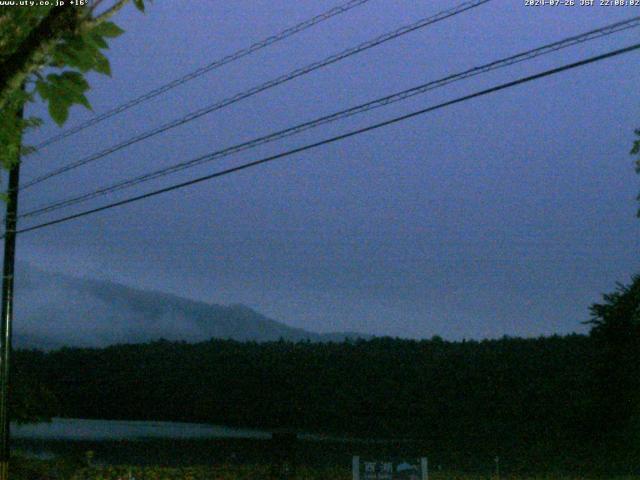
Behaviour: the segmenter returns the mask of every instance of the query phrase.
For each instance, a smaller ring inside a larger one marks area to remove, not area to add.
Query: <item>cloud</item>
[[[275,340],[281,337],[293,340],[309,339],[318,340],[334,338],[294,328],[270,319],[247,307],[240,305],[224,306],[195,301],[164,293],[136,289],[110,282],[85,279],[40,270],[26,263],[20,263],[17,268],[15,333],[17,346],[50,348],[66,345],[93,347],[119,343],[136,343],[159,339],[180,340],[191,342],[203,341],[215,337],[242,340]]]

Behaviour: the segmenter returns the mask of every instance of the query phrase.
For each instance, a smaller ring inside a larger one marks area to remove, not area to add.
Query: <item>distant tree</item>
[[[43,374],[45,367],[46,353],[35,350],[23,351],[17,350],[14,355],[14,367],[11,373],[12,377],[10,393],[10,405],[11,419],[20,423],[46,421],[60,414],[59,398],[54,394],[52,389],[46,385],[46,379]]]
[[[608,339],[626,343],[633,341],[640,332],[640,275],[635,275],[630,285],[618,284],[615,292],[603,296],[604,302],[600,304],[594,304],[590,307],[592,318],[588,323],[592,325],[591,334],[599,338]]]
[[[20,378],[18,382],[14,382],[10,394],[10,408],[12,421],[20,423],[34,423],[48,421],[58,414],[60,408],[58,398],[42,382],[35,382],[28,378]]]
[[[63,6],[44,5],[3,7],[0,13],[0,166],[9,170],[21,155],[28,153],[29,149],[22,146],[21,137],[24,130],[39,125],[42,121],[37,118],[24,118],[19,114],[26,103],[35,101],[37,95],[48,104],[49,115],[60,126],[67,120],[69,108],[76,103],[91,108],[85,94],[89,87],[85,74],[91,71],[110,75],[110,63],[103,53],[108,47],[108,40],[118,36],[124,31],[109,19],[130,0],[116,0],[100,13],[96,13],[102,0],[84,1],[84,6],[76,6],[69,1]],[[132,0],[138,9],[144,10],[144,0]]]
[[[598,350],[596,372],[597,388],[596,399],[601,427],[613,431],[628,428],[640,415],[640,275],[635,275],[630,285],[618,284],[616,291],[604,296],[603,303],[591,305],[592,318],[588,323],[592,324],[591,335],[595,340]]]

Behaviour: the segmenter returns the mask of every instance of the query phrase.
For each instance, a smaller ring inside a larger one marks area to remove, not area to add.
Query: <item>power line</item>
[[[640,42],[631,46],[609,52],[522,78],[480,91],[407,114],[310,144],[251,162],[203,176],[184,182],[176,184],[95,208],[15,231],[17,233],[24,233],[65,222],[165,193],[250,168],[322,146],[333,143],[364,133],[397,123],[456,104],[556,74],[640,49]]]
[[[574,36],[531,50],[514,55],[476,67],[390,95],[282,130],[199,157],[116,183],[91,192],[72,197],[39,207],[20,215],[21,218],[34,217],[127,188],[208,162],[226,157],[233,154],[300,133],[313,128],[400,101],[470,77],[516,64],[572,46],[640,26],[640,15],[627,20],[615,23],[578,35]]]
[[[36,150],[39,150],[101,122],[160,95],[209,72],[240,59],[312,27],[333,17],[342,14],[371,0],[351,0],[300,23],[250,45],[224,57],[216,60],[185,75],[126,102],[92,118],[85,122],[77,125],[47,139],[35,146]]]
[[[419,29],[454,16],[493,0],[470,0],[457,6],[380,36],[334,55],[300,68],[243,92],[192,112],[185,116],[128,139],[116,145],[102,151],[66,165],[35,178],[25,184],[20,188],[23,190],[64,173],[97,160],[124,148],[184,124],[267,90],[364,51]]]

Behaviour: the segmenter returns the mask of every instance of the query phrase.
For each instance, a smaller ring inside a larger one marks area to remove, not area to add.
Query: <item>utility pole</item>
[[[4,255],[2,285],[2,301],[0,333],[0,480],[8,480],[8,473],[10,454],[9,394],[10,361],[12,350],[12,341],[13,300],[14,278],[15,250],[18,204],[20,160],[20,152],[18,157],[9,172],[9,180],[8,184],[4,242]],[[22,109],[17,115],[22,119]],[[22,139],[20,134],[17,141],[21,143]]]

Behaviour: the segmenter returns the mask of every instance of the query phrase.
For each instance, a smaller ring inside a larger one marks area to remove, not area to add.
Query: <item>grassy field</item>
[[[280,457],[270,441],[249,439],[179,440],[153,439],[142,441],[62,441],[32,442],[16,441],[16,447],[23,450],[12,464],[13,480],[164,480],[183,479],[187,480],[280,479],[269,466]],[[315,441],[298,441],[292,459],[297,465],[296,474],[289,480],[350,480],[351,455],[374,459],[403,458],[416,458],[428,452],[431,466],[430,480],[484,480],[495,479],[494,455],[485,454],[472,456],[467,450],[448,449],[438,452],[435,448],[422,445]],[[640,464],[636,455],[616,460],[612,451],[603,454],[599,461],[588,453],[576,454],[560,449],[553,458],[548,451],[540,452],[530,446],[526,450],[502,456],[500,461],[501,479],[522,480],[548,479],[571,480],[588,479],[623,480],[640,479],[639,470],[628,466]],[[54,457],[50,460],[38,460],[28,456],[27,453],[47,452]],[[89,457],[85,454],[89,451],[94,453]],[[622,473],[635,473],[626,476]]]
[[[75,480],[94,479],[109,480],[126,480],[130,479],[143,480],[176,480],[180,479],[191,480],[228,480],[279,479],[278,475],[273,475],[268,467],[260,466],[225,466],[217,468],[209,467],[165,468],[150,467],[142,468],[124,467],[110,467],[79,470],[71,479]],[[290,480],[352,480],[351,472],[346,468],[334,468],[316,469],[300,468]],[[459,474],[447,472],[430,473],[429,480],[496,480],[495,476],[488,475],[484,476],[480,475]],[[501,480],[549,480],[553,479],[562,480],[572,480],[585,479],[589,477],[571,477],[548,475],[544,476],[501,476]],[[636,479],[640,477],[607,477],[613,480],[627,480]]]
[[[599,460],[587,451],[570,453],[564,449],[537,449],[531,444],[517,451],[496,452],[491,449],[480,451],[483,445],[473,444],[466,448],[442,445],[425,445],[413,442],[392,442],[376,443],[299,440],[292,452],[296,464],[320,470],[335,466],[351,466],[352,455],[359,455],[362,459],[415,458],[427,456],[434,473],[441,469],[445,471],[453,470],[482,475],[493,472],[495,467],[494,458],[499,454],[501,470],[504,474],[538,472],[584,473],[598,471],[635,474],[640,472],[623,468],[619,465],[638,465],[637,457],[613,463],[613,452],[609,452]],[[215,439],[161,439],[92,441],[76,440],[33,440],[15,439],[13,446],[20,451],[37,453],[47,453],[60,458],[84,458],[85,452],[93,451],[95,465],[132,465],[139,466],[188,467],[194,465],[267,465],[279,456],[279,450],[268,440],[239,438]]]
[[[233,467],[216,469],[195,467],[186,469],[131,469],[131,477],[140,480],[184,479],[195,480],[214,479],[219,480],[262,479],[279,478],[270,476],[268,468],[254,467]],[[351,480],[351,474],[347,469],[337,469],[308,470],[308,469],[297,472],[296,476],[290,478],[297,480]],[[106,480],[129,479],[129,471],[126,467],[118,468],[113,468],[92,472],[79,472],[73,480],[81,480],[87,478],[98,478]],[[430,480],[488,480],[496,477],[484,476],[472,476],[463,474],[447,473],[440,472],[429,476]],[[546,476],[544,477],[500,477],[506,480],[549,480],[554,479],[563,480],[577,480],[581,477],[562,477]],[[630,480],[635,477],[611,477],[611,480]]]
[[[166,467],[154,466],[87,466],[85,460],[78,458],[59,458],[51,460],[39,460],[15,457],[11,465],[11,476],[13,480],[220,480],[282,480],[271,467],[266,465],[235,465],[229,464],[217,466]],[[348,480],[352,479],[350,469],[346,466],[341,467],[298,467],[294,475],[290,476],[287,480]],[[589,479],[614,480],[640,480],[640,476],[578,476],[545,474],[547,475],[501,475],[500,480],[585,480]],[[440,471],[429,474],[429,480],[498,480],[495,475],[470,474]]]

